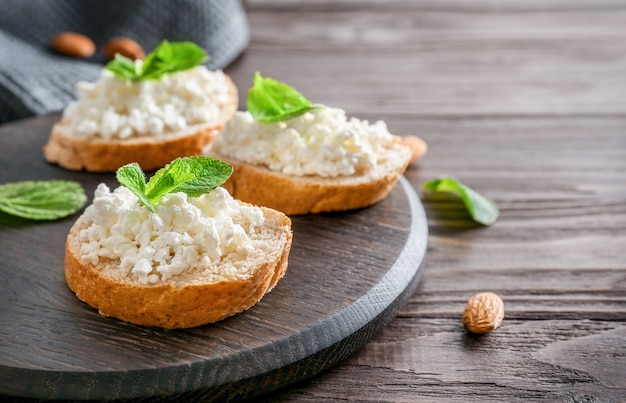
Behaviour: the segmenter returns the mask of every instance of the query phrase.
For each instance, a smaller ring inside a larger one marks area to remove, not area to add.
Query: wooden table
[[[521,0],[513,2],[405,0],[291,1],[247,0],[246,4],[251,28],[251,43],[245,54],[226,69],[239,87],[242,108],[255,71],[291,84],[315,102],[344,108],[349,115],[372,121],[383,119],[393,133],[419,135],[430,145],[427,156],[407,171],[406,177],[423,199],[429,226],[427,260],[418,288],[396,317],[367,344],[343,362],[307,380],[255,400],[273,402],[367,401],[372,402],[427,402],[490,401],[626,402],[626,3],[608,0],[592,1],[573,0],[552,2]],[[427,197],[420,191],[423,181],[450,174],[495,201],[501,209],[500,219],[491,227],[476,226],[453,197]],[[466,333],[460,318],[468,298],[480,291],[495,291],[505,300],[505,320],[499,329],[482,337]]]
[[[499,221],[491,227],[475,227],[455,202],[444,199],[424,199],[430,229],[427,263],[417,291],[396,318],[362,349],[339,365],[303,383],[265,397],[265,401],[298,402],[341,401],[414,402],[497,401],[626,402],[626,3],[614,1],[513,2],[420,0],[316,2],[247,0],[251,32],[251,44],[243,57],[226,70],[239,86],[243,100],[254,70],[289,83],[314,101],[344,108],[348,114],[373,121],[383,119],[394,134],[417,134],[429,143],[428,155],[405,174],[416,190],[426,181],[443,174],[451,175],[496,201],[502,211]],[[505,302],[505,319],[500,329],[483,336],[468,335],[461,322],[463,307],[474,293],[488,290],[498,293]]]

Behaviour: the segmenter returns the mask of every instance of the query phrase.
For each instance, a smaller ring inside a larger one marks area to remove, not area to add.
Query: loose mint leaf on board
[[[270,78],[263,78],[260,73],[256,71],[253,81],[253,86],[249,89],[247,97],[247,109],[258,122],[265,123],[273,123],[287,120],[302,115],[313,108],[312,103],[294,88],[288,85]]]
[[[48,181],[27,181],[8,183],[0,185],[0,211],[11,215],[34,220],[53,220],[65,217],[75,213],[86,203],[87,199],[84,189],[78,182],[63,180],[50,180]]]
[[[452,177],[443,177],[423,183],[423,189],[429,192],[444,192],[458,195],[462,200],[473,220],[481,224],[488,226],[494,224],[499,215],[499,210],[497,206],[494,202]]]

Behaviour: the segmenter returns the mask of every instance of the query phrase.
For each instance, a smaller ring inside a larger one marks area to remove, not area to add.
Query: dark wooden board
[[[387,199],[370,208],[341,213],[293,217],[294,237],[288,272],[275,289],[250,310],[216,324],[175,331],[138,326],[99,316],[96,311],[78,300],[66,286],[63,273],[64,241],[76,216],[54,222],[34,223],[2,215],[0,221],[0,395],[45,399],[131,399],[196,397],[217,401],[235,400],[261,394],[312,376],[346,358],[365,344],[404,304],[416,288],[425,259],[428,229],[423,207],[409,182],[403,177]],[[101,182],[117,186],[113,175],[69,172],[43,162],[41,148],[57,115],[0,126],[0,183],[19,180],[72,179],[82,182],[90,199],[97,184]]]

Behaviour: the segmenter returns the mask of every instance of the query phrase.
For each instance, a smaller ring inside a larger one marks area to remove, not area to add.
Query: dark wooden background
[[[501,209],[500,221],[488,229],[474,226],[456,202],[447,198],[424,198],[430,229],[427,264],[417,290],[400,314],[360,351],[341,364],[312,379],[258,400],[283,402],[355,401],[408,402],[513,401],[626,402],[626,1],[471,1],[399,0],[387,1],[246,1],[252,32],[251,43],[244,55],[226,70],[240,87],[242,102],[255,70],[295,86],[313,101],[344,108],[351,115],[370,120],[384,119],[394,134],[417,134],[429,143],[429,154],[405,175],[418,190],[423,182],[443,174],[453,175],[497,202]],[[466,334],[460,319],[465,304],[470,295],[487,290],[497,292],[505,302],[505,320],[498,331],[479,337]]]

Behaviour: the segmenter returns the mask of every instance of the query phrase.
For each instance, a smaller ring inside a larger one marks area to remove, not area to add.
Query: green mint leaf
[[[155,207],[161,200],[163,196],[169,193],[182,192],[193,198],[210,192],[224,183],[232,173],[232,166],[222,161],[207,156],[195,156],[178,158],[156,172],[146,184],[145,176],[138,164],[132,163],[119,168],[116,174],[118,181],[124,186],[130,189],[151,212],[155,212]]]
[[[134,61],[118,54],[115,59],[109,62],[105,67],[119,77],[132,81],[156,80],[167,74],[190,69],[199,65],[206,61],[209,58],[204,50],[192,42],[169,42],[164,40],[160,45],[147,55],[140,69],[137,69]]]
[[[156,211],[154,206],[150,200],[146,195],[145,191],[146,189],[145,176],[140,166],[136,163],[130,163],[119,168],[116,172],[116,178],[120,184],[129,189],[132,193],[136,195],[149,211],[154,212]]]
[[[187,169],[183,160],[179,158],[157,171],[153,177],[149,180],[146,186],[146,194],[152,203],[158,204],[162,197],[166,194],[174,191],[180,184],[193,179],[195,175]]]
[[[148,55],[144,61],[140,77],[141,80],[151,80],[158,79],[166,74],[190,69],[199,65],[207,59],[207,54],[203,49],[191,42],[173,42],[163,41],[155,50]]]
[[[116,54],[114,59],[109,62],[105,67],[107,69],[111,71],[116,75],[125,79],[133,81],[139,81],[140,75],[136,68],[134,61],[119,54]]]
[[[270,78],[263,78],[260,73],[256,71],[253,81],[253,85],[249,90],[247,96],[247,109],[258,122],[265,123],[273,123],[287,120],[301,115],[312,109],[312,103],[299,92],[292,87]]]
[[[75,213],[86,203],[87,199],[85,192],[81,184],[73,181],[61,180],[51,180],[47,181],[28,181],[0,184],[0,211],[12,215],[34,220],[53,220],[65,217]]]
[[[166,61],[170,59],[172,54],[171,49],[171,44],[165,40],[160,44],[151,52],[145,58],[142,66],[141,75],[146,76],[156,75],[160,69],[159,65],[161,65]]]
[[[173,192],[183,192],[192,197],[196,197],[209,192],[220,186],[229,178],[233,171],[233,169],[231,165],[222,161],[208,157],[188,157],[183,160],[186,172],[194,172],[194,177],[186,181],[179,183],[173,190]]]
[[[225,182],[232,173],[232,166],[224,162],[208,157],[198,156],[192,157],[178,158],[157,172],[149,181],[146,188],[146,194],[153,203],[158,203],[162,196],[168,193],[183,192],[192,197],[196,197],[213,190]]]
[[[423,184],[423,188],[427,191],[432,192],[444,192],[456,194],[461,198],[473,220],[479,223],[487,226],[495,223],[499,215],[499,209],[495,203],[452,177],[443,177],[441,178],[429,181]]]

